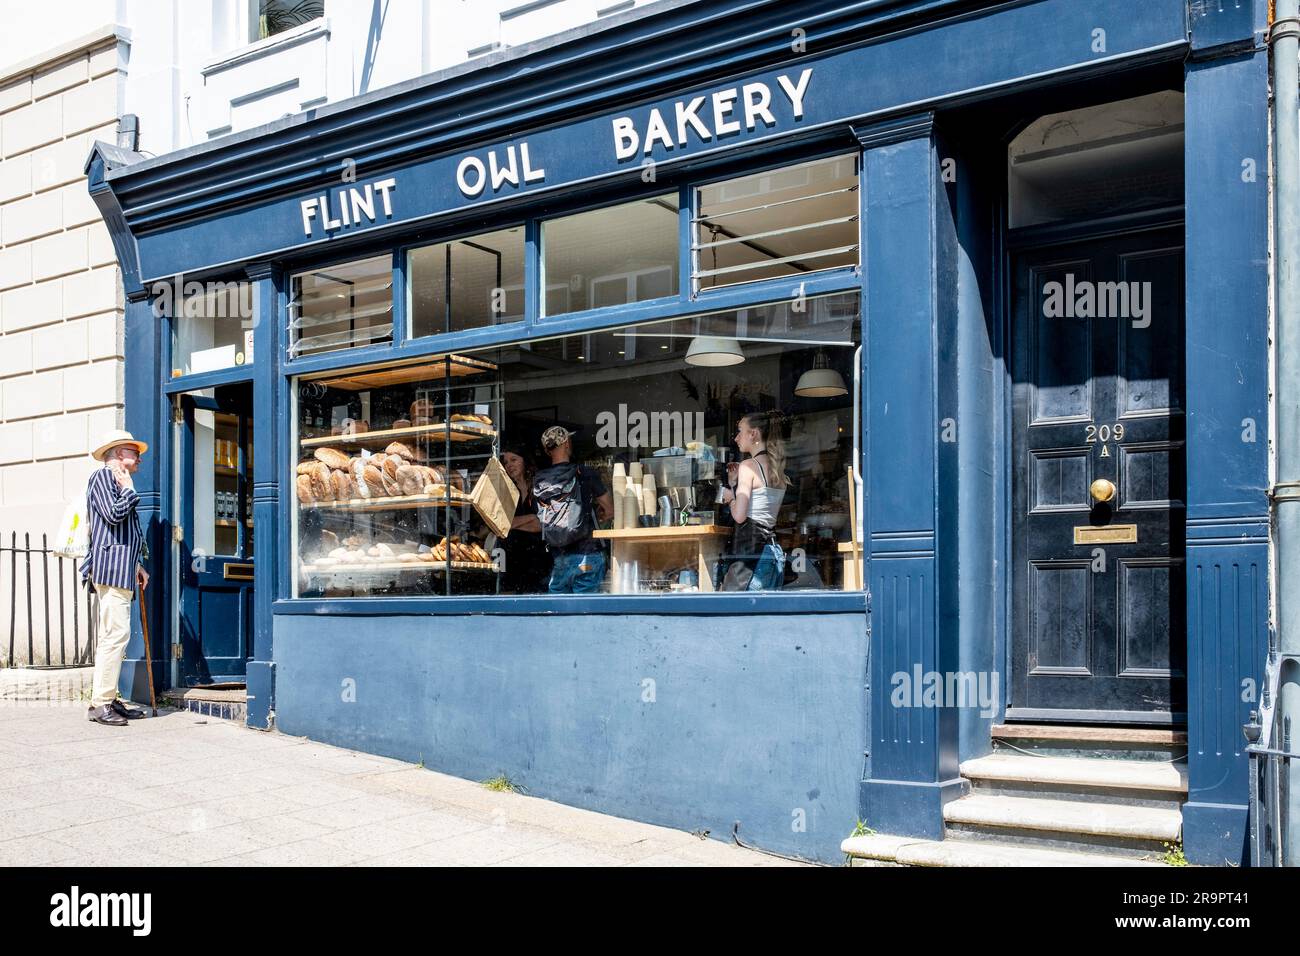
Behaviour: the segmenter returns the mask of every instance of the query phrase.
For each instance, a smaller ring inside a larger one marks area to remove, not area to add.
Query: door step
[[[1144,760],[1070,757],[997,753],[963,762],[959,771],[977,788],[1001,789],[1038,788],[1070,788],[1094,795],[1111,794],[1180,801],[1185,798],[1188,785],[1185,763]]]
[[[1187,750],[1187,733],[1182,728],[1148,728],[1037,724],[1004,724],[993,726],[991,736],[995,753],[1030,753],[1045,755],[1168,761],[1185,757]]]
[[[993,754],[961,762],[960,771],[969,789],[965,795],[944,805],[944,839],[927,840],[880,834],[850,838],[841,845],[857,865],[974,866],[1108,866],[1159,865],[1181,839],[1182,807],[1188,791],[1186,764],[1167,749],[1182,746],[1181,731],[1066,727],[996,728]],[[1108,756],[1061,754],[1055,748],[1062,746],[1103,746]],[[1034,749],[1005,749],[998,745],[1010,739]],[[1142,756],[1130,756],[1136,747]]]
[[[247,694],[245,685],[227,685],[217,688],[205,686],[167,689],[158,695],[158,704],[165,704],[205,716],[234,721],[245,722],[247,718]]]
[[[1134,859],[1096,853],[1073,852],[951,839],[940,841],[919,840],[880,834],[846,838],[840,846],[856,865],[895,865],[946,867],[1143,867],[1164,865],[1154,860]]]

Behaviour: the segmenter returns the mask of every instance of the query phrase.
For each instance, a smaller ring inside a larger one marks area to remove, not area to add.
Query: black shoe
[[[144,710],[127,706],[120,698],[112,700],[110,705],[111,709],[117,714],[124,718],[131,719],[145,718],[146,714]]]
[[[93,707],[88,710],[88,720],[111,726],[127,726],[127,720],[115,712],[110,705],[105,705],[98,707]]]

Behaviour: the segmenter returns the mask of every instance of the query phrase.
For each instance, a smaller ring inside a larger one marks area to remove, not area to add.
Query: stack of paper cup
[[[643,478],[641,494],[641,515],[656,516],[658,510],[656,485],[653,473],[648,473]]]
[[[622,463],[615,463],[612,480],[614,512],[613,527],[617,529],[625,527],[623,514],[628,479],[624,473],[624,467]]]
[[[632,483],[630,479],[624,493],[623,528],[635,528],[639,526],[640,504],[641,493],[639,484]]]

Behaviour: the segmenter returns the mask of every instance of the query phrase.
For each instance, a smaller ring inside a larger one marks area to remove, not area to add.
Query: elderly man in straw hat
[[[139,499],[131,479],[147,446],[122,429],[108,432],[91,456],[105,465],[91,474],[87,490],[89,549],[83,565],[82,580],[94,586],[99,598],[98,628],[93,686],[89,720],[112,726],[125,726],[128,718],[143,718],[145,711],[127,706],[117,697],[117,686],[130,630],[130,611],[135,586],[145,587],[149,577],[142,565],[148,554],[136,509]]]

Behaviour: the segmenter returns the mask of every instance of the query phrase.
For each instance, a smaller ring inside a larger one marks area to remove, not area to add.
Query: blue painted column
[[[1190,862],[1212,864],[1244,861],[1247,817],[1248,768],[1242,726],[1258,703],[1267,646],[1268,344],[1267,152],[1268,110],[1267,54],[1260,51],[1190,61],[1186,76],[1186,215],[1187,585],[1189,800],[1184,809],[1184,848]]]
[[[160,388],[166,321],[155,314],[145,289],[128,289],[124,321],[125,428],[150,446],[132,480],[140,499],[137,510],[150,554],[146,567],[151,579],[144,595],[150,628],[150,648],[155,694],[167,688],[168,625],[170,514],[168,403]],[[150,699],[143,638],[137,605],[132,604],[131,632],[119,680],[119,691],[125,697],[146,704]]]
[[[941,309],[953,302],[952,244],[942,223],[951,224],[946,192],[940,181],[932,113],[856,129],[862,147],[864,327],[866,343],[866,481],[865,530],[869,543],[871,728],[868,778],[863,785],[863,817],[878,832],[940,839],[943,831],[942,805],[961,794],[957,755],[957,712],[924,700],[925,675],[956,670],[956,641],[941,639],[940,600],[946,588],[936,572],[948,542],[937,534],[936,497],[943,480],[941,469],[937,334]]]
[[[281,432],[279,375],[280,343],[278,334],[279,296],[274,274],[269,265],[259,264],[245,270],[253,286],[253,392],[254,426],[252,500],[254,535],[253,647],[246,667],[247,725],[260,729],[271,729],[274,710],[275,672],[273,648],[272,605],[276,595],[279,559],[279,498],[278,437]]]

